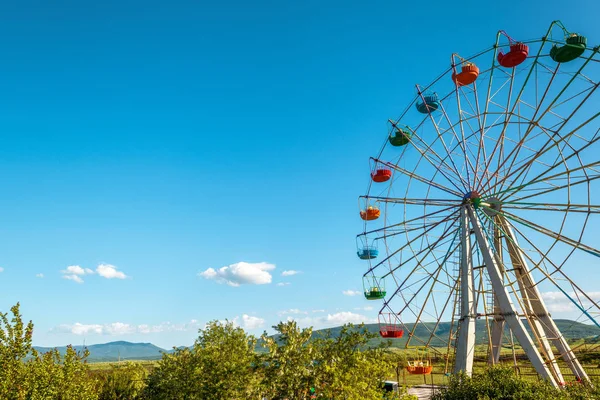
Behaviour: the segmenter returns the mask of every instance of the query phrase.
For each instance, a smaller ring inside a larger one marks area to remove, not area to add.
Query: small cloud
[[[65,279],[74,281],[80,284],[84,283],[83,279],[80,276],[72,274],[70,275],[63,275],[64,280]]]
[[[72,266],[68,266],[65,270],[61,270],[62,273],[65,274],[81,276],[88,274],[92,274],[95,272],[88,268],[85,268],[85,269],[78,265],[74,265]]]
[[[0,267],[0,273],[4,272],[4,268],[2,267]]]
[[[281,273],[281,276],[291,276],[296,275],[301,273],[301,271],[291,270],[286,270]]]
[[[44,278],[44,274],[43,273],[39,273],[35,275],[37,279],[38,278]]]
[[[326,311],[323,309],[316,309],[311,311],[313,312],[311,313],[323,313]]]
[[[277,286],[288,286],[292,283],[288,282],[280,282],[275,285]]]
[[[309,313],[296,308],[295,309],[291,309],[282,311],[279,311],[278,314],[280,316],[291,314],[295,314],[296,315],[301,314],[306,315]]]
[[[369,311],[373,310],[373,307],[371,306],[365,306],[363,307],[357,307],[353,309],[356,310],[365,311]]]
[[[567,313],[580,312],[579,308],[563,293],[559,291],[554,292],[550,291],[548,292],[542,292],[541,296],[545,303],[548,311],[556,313]],[[583,308],[588,309],[594,305],[586,298],[573,292],[569,292],[569,296],[577,301]],[[589,291],[585,293],[596,303],[600,301],[600,292],[596,291]]]
[[[347,296],[357,296],[361,294],[361,292],[360,291],[352,290],[344,290],[342,293]]]
[[[251,330],[260,328],[264,326],[265,320],[262,318],[251,316],[244,314],[242,317],[242,323],[244,328],[247,329]]]
[[[373,321],[371,319],[363,315],[350,312],[337,312],[339,313],[331,314],[327,315],[326,320],[327,324],[338,325],[342,325],[348,323],[357,324],[365,322],[365,323]]]
[[[60,271],[63,275],[62,277],[65,279],[74,281],[80,284],[84,282],[82,278],[83,276],[88,275],[94,274],[94,271],[88,268],[85,269],[78,265],[71,265],[65,269]]]
[[[118,271],[116,266],[109,264],[101,264],[96,268],[96,272],[101,276],[107,279],[126,279],[127,275],[121,271]]]
[[[276,268],[274,264],[270,264],[265,262],[257,263],[238,262],[237,263],[222,267],[217,270],[210,268],[197,274],[205,279],[214,280],[220,284],[225,283],[231,286],[236,287],[245,284],[254,284],[258,285],[265,284],[270,284],[272,280],[272,275],[268,272]]]
[[[144,324],[136,325],[126,323],[118,322],[103,324],[83,324],[78,322],[73,324],[63,324],[51,329],[50,333],[70,333],[76,335],[89,335],[91,334],[113,336],[119,336],[133,334],[144,334],[179,331],[197,331],[200,327],[198,320],[191,320],[189,323],[173,324],[169,322],[165,322],[155,325]]]

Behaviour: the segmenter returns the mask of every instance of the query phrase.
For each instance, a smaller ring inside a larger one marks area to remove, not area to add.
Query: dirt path
[[[425,385],[419,385],[408,389],[408,394],[417,395],[419,399],[420,400],[428,400],[430,399],[433,392],[439,388],[439,386]]]

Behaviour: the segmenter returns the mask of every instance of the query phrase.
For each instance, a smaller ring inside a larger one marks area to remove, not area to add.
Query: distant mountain
[[[574,321],[561,319],[556,319],[555,322],[558,328],[566,339],[579,339],[594,338],[600,336],[600,328],[594,325],[589,325]],[[405,346],[408,339],[408,333],[414,329],[414,337],[411,342],[411,346],[418,346],[423,345],[417,338],[427,342],[436,323],[432,322],[418,323],[415,329],[415,323],[406,323],[404,335],[401,339],[392,339],[392,346],[401,348]],[[449,336],[450,322],[440,322],[435,331],[438,338],[434,337],[429,344],[434,347],[445,346],[445,342]],[[476,320],[476,344],[485,344],[487,341],[487,331],[484,320]],[[365,326],[371,333],[379,333],[379,324],[365,324]],[[330,328],[331,335],[336,336],[340,333],[341,327]],[[370,344],[375,345],[388,339],[378,338],[371,340]],[[313,331],[313,337],[324,335],[327,330]],[[508,325],[505,330],[508,335]]]
[[[88,360],[92,362],[113,362],[119,360],[157,360],[161,358],[163,353],[169,353],[173,350],[166,350],[149,343],[134,343],[123,341],[117,341],[104,344],[98,344],[87,346],[90,353]],[[600,328],[569,320],[554,320],[566,339],[583,339],[597,338],[600,334]],[[431,346],[444,346],[444,341],[448,337],[450,322],[440,322],[436,330],[436,335],[442,339],[432,339]],[[418,323],[414,331],[414,336],[426,340],[430,337],[430,332],[434,327],[436,323]],[[477,320],[476,325],[476,344],[482,344],[486,342],[487,331],[483,320]],[[410,323],[406,324],[407,330],[403,338],[392,340],[392,347],[404,347],[407,341],[408,332],[414,328],[414,324]],[[370,332],[379,333],[379,324],[366,324],[365,326]],[[313,338],[321,337],[326,334],[327,329],[313,331]],[[334,337],[340,334],[341,326],[329,329]],[[371,346],[386,340],[379,337],[370,341]],[[34,346],[37,351],[44,352],[51,350],[51,348]],[[61,354],[65,354],[66,346],[57,347]],[[73,346],[76,350],[81,351],[84,346]],[[410,344],[419,345],[419,341],[416,340]],[[260,343],[257,350],[261,352]]]
[[[134,343],[123,341],[117,341],[104,344],[98,344],[86,346],[90,353],[88,360],[92,362],[114,361],[121,360],[153,360],[160,359],[163,353],[168,351],[149,343]],[[37,351],[44,352],[51,350],[53,348],[34,346]],[[58,347],[59,352],[63,355],[66,351],[66,346]],[[85,346],[73,346],[76,350],[81,351]]]

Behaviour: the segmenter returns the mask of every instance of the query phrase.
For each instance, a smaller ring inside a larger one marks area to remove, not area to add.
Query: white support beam
[[[519,282],[520,290],[526,298],[527,313],[531,314],[533,323],[531,328],[540,331],[540,338],[544,340],[543,345],[552,351],[547,339],[550,339],[561,355],[564,360],[575,376],[583,380],[589,381],[589,377],[575,356],[572,350],[560,332],[550,315],[533,278],[526,259],[519,246],[513,230],[508,220],[502,216],[499,216],[499,221],[506,235],[507,242],[513,265]],[[560,383],[564,381],[552,353],[551,365],[558,370],[557,375]]]
[[[470,376],[472,375],[475,346],[475,331],[476,311],[472,257],[472,247],[470,239],[470,227],[469,220],[465,205],[461,209],[460,223],[461,227],[461,253],[460,276],[460,293],[461,303],[456,350],[455,372],[463,371]]]
[[[494,253],[477,217],[473,208],[471,205],[465,205],[469,219],[473,227],[474,232],[492,284],[501,312],[513,333],[516,337],[533,366],[541,377],[549,381],[553,386],[558,387],[558,383],[545,363],[543,358],[537,349],[521,320],[513,303],[507,288],[503,282],[501,270],[495,258]]]
[[[493,307],[493,311],[494,317],[492,322],[491,343],[491,349],[488,362],[489,364],[494,365],[499,363],[505,324],[505,320],[500,311],[498,304],[498,300],[494,294],[493,299],[494,302]],[[494,246],[496,258],[502,276],[502,280],[504,283],[504,271],[502,247],[502,234],[496,225],[494,228]],[[494,219],[498,218],[494,215]]]

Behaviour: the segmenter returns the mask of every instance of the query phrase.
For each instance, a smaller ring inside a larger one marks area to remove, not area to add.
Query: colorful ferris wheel
[[[569,373],[581,381],[589,378],[552,316],[552,312],[569,311],[574,318],[600,327],[600,308],[588,278],[598,279],[600,223],[600,90],[600,47],[590,47],[585,36],[569,31],[556,20],[541,39],[517,40],[500,30],[493,46],[468,58],[452,53],[449,67],[429,85],[417,85],[415,97],[398,119],[389,120],[389,132],[378,155],[370,160],[371,174],[367,194],[359,198],[363,231],[357,236],[358,256],[365,263],[364,292],[366,299],[383,302],[379,316],[382,337],[407,339],[406,345],[422,348],[444,356],[446,370],[472,372],[475,357],[484,357],[489,364],[501,363],[502,345],[518,343],[536,371],[557,387],[565,382]],[[485,340],[486,354],[476,347],[476,336]],[[560,371],[563,362],[570,373]]]

